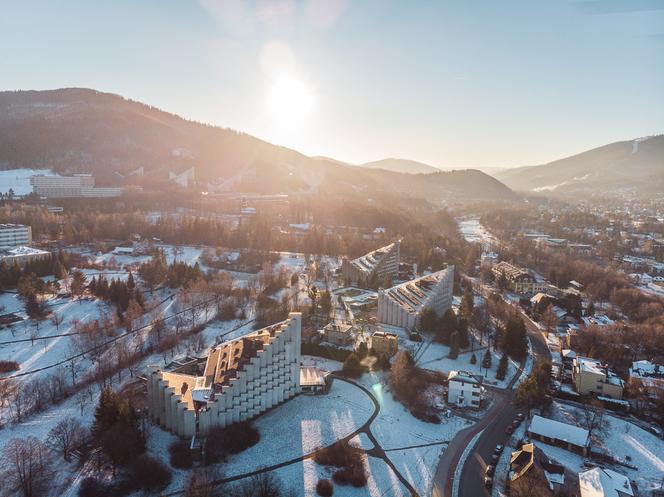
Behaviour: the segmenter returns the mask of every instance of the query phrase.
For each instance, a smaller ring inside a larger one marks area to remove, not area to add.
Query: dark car
[[[497,463],[499,459],[499,454],[494,453],[491,457],[491,460],[493,464],[497,464]]]
[[[489,488],[492,486],[493,482],[493,478],[489,476],[485,476],[484,481],[485,487]]]
[[[512,434],[514,430],[513,426],[510,425],[506,428],[505,433],[509,435],[511,435]]]
[[[493,465],[487,465],[485,469],[485,475],[488,476],[493,476],[495,471],[495,466]]]

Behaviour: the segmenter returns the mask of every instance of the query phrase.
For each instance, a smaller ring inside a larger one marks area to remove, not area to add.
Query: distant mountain
[[[386,159],[365,163],[358,166],[375,169],[381,169],[389,171],[411,174],[427,174],[441,171],[441,169],[435,167],[424,163],[405,159],[388,158]]]
[[[566,158],[538,166],[529,166],[503,170],[493,175],[512,189],[519,191],[538,192],[554,195],[594,195],[609,196],[629,193],[645,195],[664,192],[664,134],[613,143]]]
[[[437,201],[476,199],[515,199],[512,190],[490,176],[475,170],[442,172],[426,175],[404,174],[378,169],[349,166],[333,159],[308,157],[296,151],[269,143],[249,135],[232,130],[193,122],[138,102],[130,101],[119,96],[87,89],[74,88],[45,91],[0,92],[0,169],[24,167],[52,169],[60,173],[91,172],[103,183],[111,184],[140,167],[144,168],[146,185],[149,179],[167,178],[170,171],[196,167],[196,179],[207,185],[229,190],[271,193],[359,192],[368,196],[381,193],[397,194]]]

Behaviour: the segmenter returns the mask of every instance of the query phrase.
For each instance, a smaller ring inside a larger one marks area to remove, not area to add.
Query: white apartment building
[[[480,408],[482,388],[481,383],[478,379],[467,372],[463,371],[450,371],[448,378],[448,403],[461,407],[469,407]]]
[[[35,175],[30,177],[30,183],[33,188],[33,192],[41,197],[52,198],[64,198],[87,197],[91,198],[116,197],[122,195],[123,189],[119,188],[105,187],[95,188],[95,178],[90,174],[77,174],[72,176],[44,175]]]
[[[212,428],[223,427],[252,418],[300,393],[301,331],[301,313],[290,313],[288,320],[213,347],[206,358],[184,364],[172,371],[162,371],[153,365],[148,381],[148,400],[152,419],[166,429],[182,437],[207,434]]]
[[[577,392],[582,395],[601,396],[619,400],[623,397],[624,381],[598,360],[590,358],[577,356],[573,361],[572,376]]]
[[[30,226],[14,224],[0,224],[0,249],[8,249],[20,246],[30,245],[32,242],[32,234]]]
[[[375,250],[353,260],[344,259],[342,262],[342,272],[345,279],[353,286],[367,286],[373,278],[378,285],[382,285],[385,278],[388,277],[395,279],[398,275],[400,256],[400,240]]]
[[[452,306],[452,298],[454,274],[454,265],[433,273],[395,286],[391,288],[379,291],[378,302],[378,321],[384,324],[401,327],[407,329],[416,329],[419,325],[419,318],[424,309],[429,308],[435,311],[438,316],[442,316]]]

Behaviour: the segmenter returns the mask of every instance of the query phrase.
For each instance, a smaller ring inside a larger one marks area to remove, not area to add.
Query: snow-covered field
[[[472,243],[479,243],[489,246],[496,241],[492,234],[486,230],[480,222],[479,218],[468,218],[456,220],[460,231],[465,240]]]
[[[629,421],[605,413],[602,428],[593,433],[592,448],[604,450],[615,458],[627,462],[639,469],[635,470],[621,465],[616,465],[612,469],[627,476],[636,483],[641,491],[657,488],[661,485],[664,474],[664,441]],[[539,442],[535,442],[548,455],[575,472],[584,471],[583,458],[571,452]],[[580,408],[555,401],[552,407],[552,417],[556,420],[584,427],[584,415]]]
[[[415,418],[394,398],[385,385],[386,381],[382,373],[370,373],[362,375],[361,382],[374,393],[380,404],[380,413],[371,426],[372,432],[398,470],[418,491],[422,495],[429,495],[436,467],[441,454],[456,433],[471,424],[464,419],[457,417],[443,418],[440,424],[426,423]]]
[[[41,174],[54,174],[49,170],[41,169],[19,168],[21,169],[0,170],[0,193],[6,194],[11,188],[16,195],[26,195],[32,192],[32,187],[30,184],[30,176]]]
[[[456,359],[449,359],[449,347],[443,344],[433,342],[429,345],[424,345],[417,362],[420,367],[437,371],[448,373],[453,370],[465,371],[482,377],[485,384],[496,386],[500,388],[505,388],[518,368],[513,361],[508,361],[508,370],[505,379],[501,380],[496,379],[496,373],[500,358],[500,354],[496,352],[492,351],[492,362],[487,374],[485,369],[481,367],[482,360],[486,350],[486,346],[473,352],[466,352],[460,353]],[[471,358],[474,353],[476,360],[476,364],[471,364]]]

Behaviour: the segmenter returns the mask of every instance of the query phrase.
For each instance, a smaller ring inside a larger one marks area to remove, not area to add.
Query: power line
[[[67,358],[50,365],[42,367],[37,369],[8,376],[0,377],[0,381],[17,378],[30,375],[65,364],[73,360],[84,356],[128,336],[132,335],[149,327],[154,325],[158,321],[164,322],[167,320],[190,311],[200,306],[206,305],[212,302],[218,302],[221,297],[215,297],[193,305],[187,308],[139,327],[112,338],[101,344],[80,353]],[[241,326],[243,326],[254,320],[251,320]],[[221,336],[223,336],[235,330],[232,330]]]
[[[8,341],[0,342],[0,346],[9,345],[19,343],[32,342],[40,340],[44,340],[58,338],[73,336],[83,334],[86,332],[78,332],[64,333],[60,334],[41,336],[30,338],[12,340]],[[173,293],[156,304],[155,308],[163,304],[168,300],[173,298],[177,294]]]

